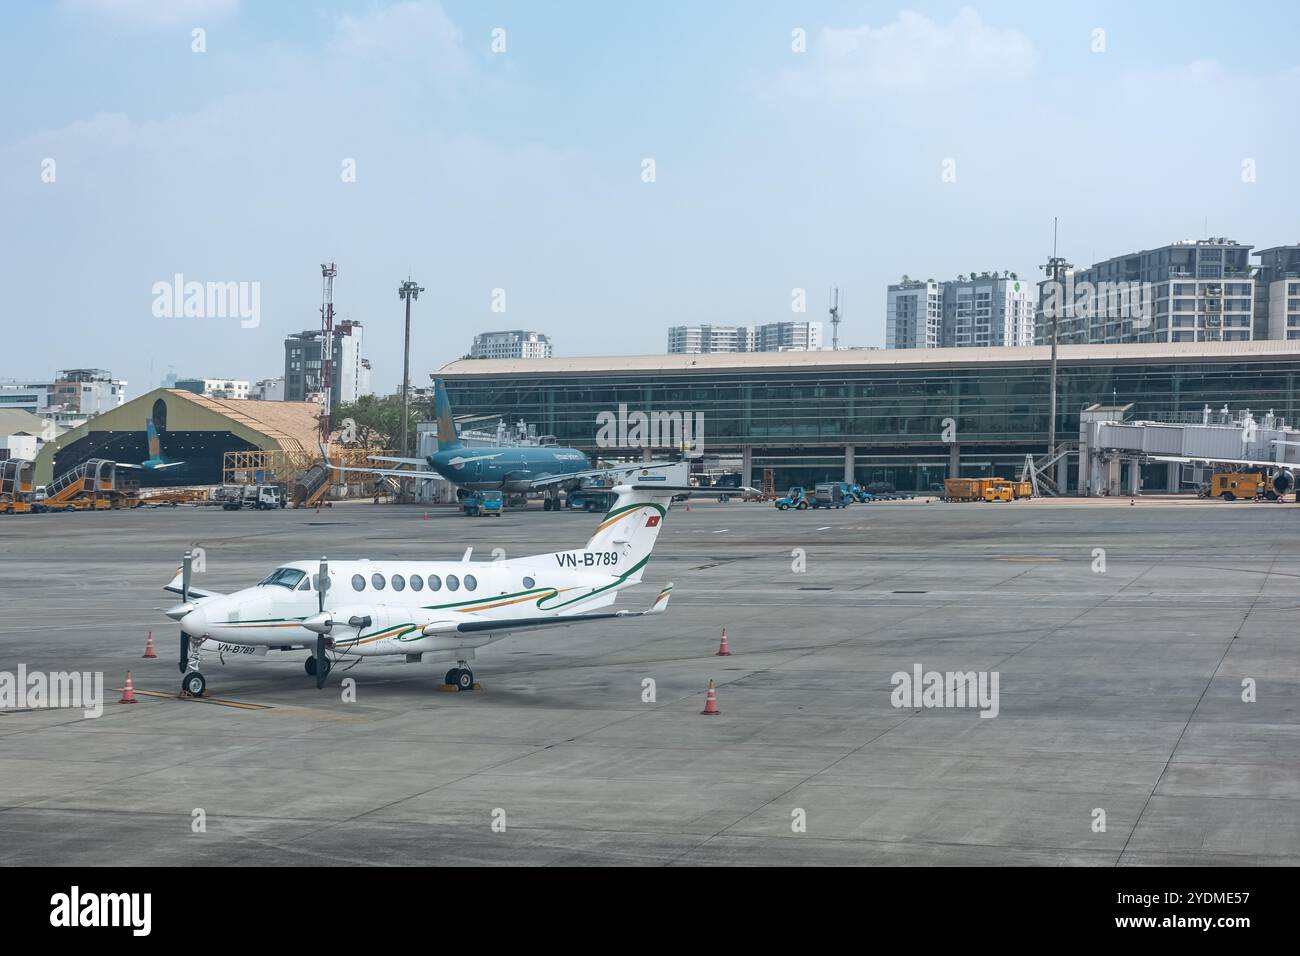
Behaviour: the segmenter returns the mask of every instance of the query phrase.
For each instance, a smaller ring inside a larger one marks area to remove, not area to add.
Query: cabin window
[[[371,583],[375,590],[383,590],[386,585],[385,577],[379,573],[374,573],[371,578]]]
[[[430,591],[437,591],[441,589],[442,585],[441,578],[436,574],[434,575],[429,575],[427,579],[428,587]]]
[[[464,579],[465,590],[472,591],[476,590],[477,582],[476,578],[472,575],[466,575]]]
[[[360,574],[353,574],[351,581],[352,585],[355,591],[362,592],[365,588],[365,578]]]
[[[424,585],[423,578],[417,574],[415,575],[411,575],[409,582],[411,590],[416,591],[421,591]]]
[[[446,578],[447,589],[453,592],[459,590],[459,580],[456,575],[448,575]]]
[[[523,587],[526,589],[532,589],[535,585],[535,580],[531,577],[523,577]]]
[[[310,578],[305,578],[302,583],[298,586],[297,590],[302,591],[312,591],[312,582]]]
[[[406,585],[405,578],[399,574],[394,574],[391,578],[391,584],[394,590],[399,592],[404,590]]]
[[[276,585],[292,590],[296,588],[306,575],[303,571],[291,568],[280,568],[261,581],[260,585]]]

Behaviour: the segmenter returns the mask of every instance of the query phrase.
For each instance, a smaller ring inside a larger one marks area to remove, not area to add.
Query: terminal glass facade
[[[597,415],[626,406],[627,411],[704,413],[704,452],[727,454],[750,448],[755,470],[769,464],[805,481],[841,476],[846,448],[852,446],[860,481],[883,469],[895,470],[899,488],[925,488],[945,475],[952,448],[942,440],[946,418],[954,420],[964,474],[1013,473],[1029,452],[1039,456],[1046,450],[1050,376],[1046,362],[1023,365],[940,365],[913,368],[835,367],[803,370],[715,369],[669,373],[657,372],[446,374],[449,395],[457,415],[504,415],[508,421],[525,420],[561,443],[596,453]],[[1250,359],[1234,361],[1061,362],[1059,369],[1057,440],[1077,439],[1079,411],[1090,404],[1133,403],[1132,419],[1198,415],[1204,405],[1276,413],[1296,423],[1299,360]]]

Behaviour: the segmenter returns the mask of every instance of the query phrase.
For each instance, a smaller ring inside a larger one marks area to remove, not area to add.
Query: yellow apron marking
[[[134,688],[135,694],[161,699],[180,700],[190,700],[247,710],[262,710],[273,709],[272,705],[259,704],[207,697],[207,696],[197,698],[186,694],[167,693],[151,691],[138,688]],[[113,688],[115,692],[120,692],[124,688]]]

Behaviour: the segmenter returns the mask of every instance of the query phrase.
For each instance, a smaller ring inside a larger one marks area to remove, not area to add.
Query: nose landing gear
[[[307,658],[304,662],[304,668],[307,675],[311,677],[317,677],[317,658],[314,655]],[[324,660],[324,675],[327,677],[332,667],[332,663],[326,657]]]

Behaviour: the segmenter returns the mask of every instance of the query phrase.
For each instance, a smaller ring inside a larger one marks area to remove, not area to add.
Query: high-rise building
[[[335,326],[333,334],[332,362],[331,411],[341,404],[353,403],[362,395],[370,393],[370,363],[362,355],[362,323],[350,320],[344,320]],[[289,335],[285,340],[284,401],[320,400],[324,390],[322,376],[322,332],[317,329]]]
[[[668,334],[668,353],[673,354],[696,354],[725,352],[800,351],[821,350],[822,322],[783,321],[754,326],[719,326],[707,325],[670,327]]]
[[[1267,248],[1254,253],[1260,261],[1256,274],[1255,337],[1276,340],[1300,340],[1300,244]]]
[[[177,378],[173,387],[211,398],[228,399],[246,399],[250,397],[250,383],[246,380],[198,378]]]
[[[670,327],[668,331],[668,353],[673,354],[698,354],[720,352],[743,352],[754,351],[754,328],[745,326],[697,325]]]
[[[470,354],[470,358],[483,359],[493,359],[548,358],[552,357],[552,346],[548,336],[539,332],[524,330],[482,332],[474,336]]]
[[[888,287],[886,315],[886,347],[892,349],[914,348],[1019,346],[1033,344],[1034,294],[1031,285],[1009,272],[999,274],[985,272],[942,282],[905,279]]]
[[[760,352],[804,351],[819,351],[822,347],[822,323],[818,321],[780,321],[756,326],[754,330],[754,342],[753,351]]]
[[[1124,343],[1250,341],[1255,338],[1255,284],[1250,273],[1250,246],[1224,238],[1178,241],[1164,246],[1115,257],[1069,273],[1060,288],[1051,278],[1039,282],[1039,299],[1035,322],[1035,340],[1042,344],[1050,343],[1052,316],[1056,318],[1058,344],[1120,344]]]
[[[886,349],[937,348],[942,346],[943,298],[943,284],[932,280],[911,280],[904,276],[903,282],[888,286],[886,317]]]

